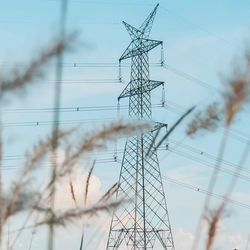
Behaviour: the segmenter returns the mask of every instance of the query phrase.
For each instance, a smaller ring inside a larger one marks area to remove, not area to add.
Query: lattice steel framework
[[[107,246],[107,249],[161,249],[174,250],[174,246],[165,197],[157,155],[157,153],[152,146],[149,158],[146,154],[153,143],[153,128],[151,131],[142,133],[127,139],[124,152],[119,180],[120,185],[117,194],[117,198],[122,197],[134,201],[124,205],[115,212],[112,219]],[[131,58],[131,80],[119,97],[118,100],[122,98],[129,97],[129,116],[131,119],[151,121],[152,117],[151,102],[151,91],[165,82],[157,81],[153,81],[149,79],[149,71],[148,52],[162,43],[162,41],[148,39],[156,12],[158,7],[158,4],[138,29],[137,29],[125,22],[123,22],[132,40],[120,59],[120,63],[123,59]]]

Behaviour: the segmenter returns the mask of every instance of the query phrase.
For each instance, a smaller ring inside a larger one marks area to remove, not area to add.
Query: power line
[[[184,149],[188,150],[189,151],[198,155],[203,156],[207,158],[215,161],[218,162],[218,161],[225,165],[229,166],[233,168],[237,168],[240,166],[229,161],[222,159],[223,158],[219,159],[215,156],[204,151],[191,146],[187,144],[182,143],[179,145],[177,141],[170,139],[167,141],[172,142],[176,145],[178,145]],[[249,173],[250,173],[250,170],[245,168],[241,170]]]
[[[202,188],[192,185],[188,183],[185,183],[179,180],[165,176],[162,176],[163,179],[167,182],[167,181],[178,185],[194,191],[198,192],[202,194],[207,194],[215,198],[219,199],[224,200],[224,196],[223,195],[219,195],[208,191]],[[229,199],[229,202],[235,205],[245,208],[250,209],[250,205],[237,201],[238,200]],[[105,158],[101,159],[97,159],[96,163],[108,163],[115,162],[113,158]],[[2,170],[5,171],[18,170],[21,168],[18,166],[5,166]],[[48,167],[49,169],[49,165],[41,165],[44,167]]]
[[[111,106],[101,106],[71,107],[66,107],[58,109],[58,112],[80,112],[103,111],[113,111],[117,110],[117,106],[113,105],[109,105]],[[3,110],[3,114],[23,113],[53,112],[56,110],[52,108],[26,108],[22,109],[16,108],[18,109],[5,109]],[[20,122],[4,123],[3,126],[6,127],[30,126],[51,125],[51,121],[31,121],[27,122]],[[170,111],[181,115],[185,109],[184,107],[180,105],[173,102],[167,101],[168,105],[167,107],[161,104],[156,104],[152,105],[153,107],[158,108],[162,107]],[[229,136],[243,143],[249,143],[249,141],[250,135],[244,133],[238,130],[234,129],[230,129],[229,132]],[[84,122],[93,121],[91,120],[68,120],[64,121],[59,121],[59,123],[70,124],[80,123]],[[120,109],[122,110],[126,109],[129,105],[120,105]],[[155,95],[159,98],[161,98],[159,96]],[[219,130],[220,133],[223,130]]]
[[[6,128],[13,127],[35,127],[51,125],[56,124],[69,124],[67,125],[74,124],[79,124],[91,122],[96,122],[111,121],[115,121],[115,119],[113,118],[104,118],[102,119],[92,119],[74,120],[69,120],[51,121],[37,121],[19,122],[12,122],[3,124],[2,127]]]
[[[121,5],[121,6],[125,5],[142,6],[154,6],[154,4],[148,4],[144,2],[139,3],[129,2],[122,2],[114,1],[116,2],[108,1],[90,1],[82,0],[84,1],[78,0],[72,0],[69,2],[82,4],[86,4],[89,5],[87,4],[109,5],[119,5],[117,6]],[[48,0],[46,1],[53,2],[57,2],[61,0]]]
[[[161,147],[157,149],[160,150],[167,150],[174,153],[191,160],[201,163],[201,164],[210,168],[214,168],[214,164],[206,160],[202,159],[199,158],[182,151],[176,149],[172,149],[168,144],[168,149],[165,148],[167,147]],[[224,167],[221,171],[227,174],[232,176],[236,176],[243,180],[250,182],[250,176],[241,174],[235,174],[235,171]],[[195,148],[185,144],[185,145],[180,144],[180,147],[183,147],[188,150],[192,153],[194,153],[194,149],[196,153],[200,155],[199,150]],[[221,159],[220,161],[225,165],[236,168],[239,166],[231,162]],[[206,156],[206,154],[210,156],[213,160],[218,161],[218,159],[214,156],[205,152],[202,152],[202,156]],[[242,171],[249,173],[250,173],[250,170],[249,170],[245,168]],[[179,145],[178,142],[175,141],[173,144],[175,145]],[[174,140],[169,140],[172,141]]]
[[[215,161],[218,161],[217,157],[214,156],[191,146],[186,144],[180,144],[174,140],[170,140],[171,144],[169,144],[168,145],[168,150],[167,148],[163,146],[158,148],[158,150],[162,151],[163,150],[167,150],[176,154],[180,156],[199,163],[210,168],[214,168],[214,164],[204,159],[198,158],[185,152],[172,148],[169,146],[172,144],[177,145],[189,151],[193,154],[202,155],[202,157],[207,157]],[[235,174],[234,170],[230,170],[230,169],[224,167],[223,169],[222,167],[222,172],[232,176],[236,176],[243,180],[248,181],[250,182],[250,176],[245,175],[241,174]],[[4,157],[3,156],[3,161],[14,161],[18,160],[18,161],[23,159],[26,157],[23,155],[8,155]],[[101,151],[93,152],[89,155],[107,155],[112,153],[114,156],[114,150],[104,150],[106,151]],[[222,164],[225,165],[236,168],[239,166],[229,161],[224,161],[226,160],[221,159]],[[116,153],[123,153],[123,149],[117,149]],[[248,173],[250,172],[250,170],[246,169],[241,170]]]
[[[181,70],[175,68],[175,67],[168,65],[166,66],[162,66],[166,69],[177,75],[201,86],[205,88],[209,89],[213,91],[220,92],[220,90],[214,87],[206,82],[199,79],[190,74],[186,73]]]
[[[208,195],[215,198],[222,200],[224,200],[224,196],[223,195],[219,195],[215,193],[210,192],[200,187],[195,186],[188,183],[183,182],[179,180],[165,176],[162,176],[166,183],[169,182],[176,184],[190,190],[201,193],[202,194]],[[233,199],[229,199],[229,202],[232,204],[243,208],[250,209],[250,205],[238,201]],[[108,158],[104,159],[99,159],[95,162],[103,164],[104,163],[109,163],[114,162],[114,159],[112,158]],[[18,170],[21,168],[17,166],[9,166],[7,169],[6,167],[1,170],[5,171],[9,171]],[[49,166],[45,165],[43,165],[43,167],[48,167],[49,169]]]
[[[58,108],[57,111],[62,112],[72,112],[91,111],[112,111],[117,110],[117,106],[115,105],[110,105],[104,106],[106,105],[102,105],[100,106],[84,106],[66,107]],[[30,113],[37,112],[35,113],[44,112],[54,112],[56,108],[52,108],[48,107],[49,108],[19,108],[7,109],[3,109],[2,112],[3,114],[8,113]],[[120,105],[119,108],[122,109],[127,109],[129,105]],[[162,104],[153,104],[153,107],[162,107]]]
[[[119,63],[105,62],[66,62],[61,64],[62,67],[73,68],[111,68],[115,68],[122,67],[129,68],[131,64],[127,63],[122,63],[119,67]],[[7,67],[7,66],[11,67],[13,65],[7,62],[2,62],[0,65],[2,67]],[[154,63],[150,63],[150,66],[154,67],[158,67],[162,66],[160,62],[156,62]],[[20,62],[15,64],[15,67],[24,67],[27,65],[24,63]]]
[[[16,165],[5,165],[7,166],[3,166],[2,170],[4,171],[15,170],[19,170],[23,167],[22,166]],[[97,158],[96,163],[109,163],[114,162],[114,159],[112,158],[102,158],[104,159],[100,158],[102,159],[98,159]],[[45,163],[47,164],[43,164],[39,165],[39,167],[46,168],[50,168],[54,165],[51,163]]]
[[[58,83],[66,85],[67,84],[73,85],[74,84],[115,84],[120,83],[119,79],[118,78],[116,79],[72,79],[62,80]],[[52,84],[59,81],[46,81],[48,82],[41,81],[40,84]]]
[[[77,107],[71,107],[61,108],[57,111],[62,112],[82,112],[105,111],[113,111],[117,110],[117,106],[112,105],[110,106],[99,106]],[[11,127],[37,127],[41,126],[52,125],[54,121],[30,121],[26,122],[18,122],[4,123],[2,126],[6,128]],[[30,109],[7,109],[3,110],[3,114],[6,113],[29,113],[36,112],[34,113],[41,112],[52,112],[55,110],[52,108],[44,108]],[[230,129],[229,132],[229,137],[233,138],[240,142],[245,144],[249,143],[250,136],[238,130]],[[167,107],[160,104],[154,104],[153,107],[158,108],[163,107],[170,111],[179,114],[183,113],[179,109],[185,110],[185,108],[171,101]],[[103,119],[99,119],[71,120],[62,120],[58,123],[65,124],[75,124],[80,123],[93,122],[91,121],[97,122],[105,120],[111,120],[115,118],[107,118]],[[129,105],[120,105],[120,109],[122,110],[126,109]],[[222,133],[222,129],[218,131]],[[173,107],[170,106],[173,105]]]
[[[206,161],[182,151],[174,149],[169,149],[169,151],[174,153],[178,155],[191,160],[197,163],[198,162],[202,164],[202,165],[213,169],[215,168],[214,164],[210,163],[211,162]],[[229,175],[238,177],[246,181],[250,182],[250,176],[248,176],[240,174],[234,174],[236,173],[232,170],[225,168],[220,168],[220,171],[225,173]]]
[[[194,191],[198,192],[202,194],[208,195],[218,199],[224,200],[225,199],[223,195],[219,195],[215,193],[213,193],[199,187],[186,183],[183,182],[179,180],[172,178],[164,176],[162,177],[166,182],[168,181],[178,185]],[[229,202],[234,205],[242,207],[248,209],[250,209],[250,205],[238,201],[233,199],[228,199]]]
[[[250,141],[250,135],[242,132],[243,131],[240,131],[236,129],[230,128],[228,131],[229,137],[233,138],[245,144],[249,144],[250,143],[249,139]],[[186,109],[184,107],[180,108],[181,106],[179,105],[175,107],[179,108],[177,109],[181,109],[183,110],[182,112],[178,110],[172,109],[174,108],[170,109],[170,111],[178,114],[182,114]],[[221,133],[223,133],[223,130],[221,129],[217,130]],[[168,107],[164,106],[162,107],[168,110]],[[173,101],[171,105],[174,105]]]
[[[167,66],[162,65],[159,61],[159,63],[151,63],[150,66],[161,67],[162,67],[183,78],[199,85],[205,88],[215,91],[220,91],[219,89],[204,81],[194,76],[179,69],[174,66],[167,64]],[[88,62],[73,62],[71,63],[63,63],[62,66],[64,67],[75,68],[88,67],[92,68],[96,68],[103,67],[101,68],[111,67],[118,68],[119,64],[118,63],[100,62],[101,63],[95,62],[92,63]],[[126,63],[122,63],[120,67],[130,67],[130,64]],[[80,83],[86,81],[87,83],[91,81],[93,80],[92,79],[83,79],[81,82],[81,80],[77,81],[80,82]],[[107,78],[107,82],[102,79],[93,79],[94,80],[93,81],[97,81],[109,83],[108,80]],[[70,84],[70,79],[67,83],[66,80],[63,80],[63,84],[64,83]],[[113,82],[114,81],[118,81],[118,79],[109,79]],[[77,83],[77,82],[76,80],[72,80],[72,82]],[[3,66],[9,64],[3,63],[2,63]],[[18,65],[23,65],[19,63]]]

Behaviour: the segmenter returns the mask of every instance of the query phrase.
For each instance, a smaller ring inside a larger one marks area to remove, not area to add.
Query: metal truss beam
[[[148,52],[159,45],[162,44],[162,41],[153,40],[141,38],[136,38],[138,39],[133,40],[127,48],[122,55],[119,60],[122,61],[122,60],[137,56],[142,54]]]

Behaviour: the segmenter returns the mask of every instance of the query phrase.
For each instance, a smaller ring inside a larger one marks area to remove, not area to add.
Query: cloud
[[[174,236],[174,240],[176,249],[191,249],[191,246],[194,239],[194,235],[190,232],[184,231],[184,229],[182,228],[178,228],[178,229]]]
[[[241,233],[237,233],[233,235],[229,235],[227,238],[228,241],[230,242],[232,247],[233,247],[232,249],[242,250],[240,249],[244,250],[246,245],[246,240],[244,240]]]
[[[218,232],[216,235],[216,237],[214,245],[214,249],[231,249],[244,250],[245,248],[246,242],[243,238],[241,234],[242,233],[229,234],[226,229],[222,221],[220,221],[218,227]],[[175,232],[174,236],[174,240],[176,249],[191,249],[194,238],[194,234],[193,233],[186,230],[181,227]],[[203,231],[200,242],[201,243],[199,248],[197,249],[201,250],[204,250],[204,247],[206,239],[206,233],[207,232]]]

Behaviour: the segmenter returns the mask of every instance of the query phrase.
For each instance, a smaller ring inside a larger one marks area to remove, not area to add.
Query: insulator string
[[[122,82],[122,78],[121,65],[121,61],[119,59],[119,81]]]
[[[164,58],[164,52],[163,43],[161,43],[161,66],[164,66],[165,63]]]
[[[165,107],[166,100],[165,99],[165,84],[162,84],[162,100],[161,101],[162,107]]]

